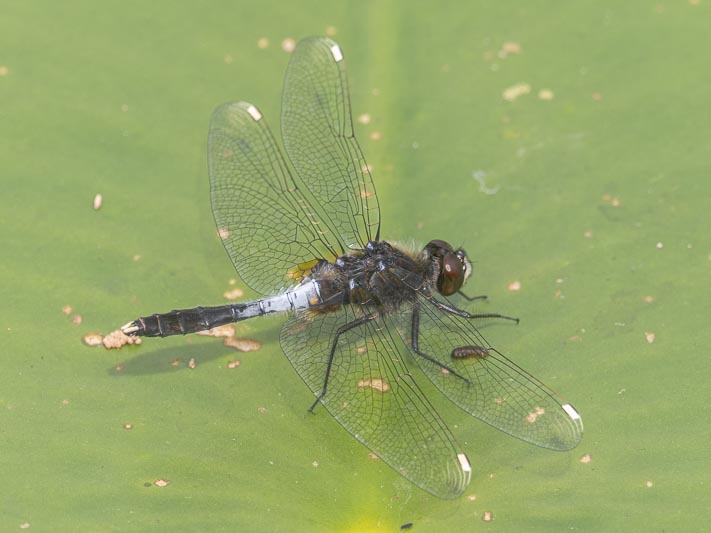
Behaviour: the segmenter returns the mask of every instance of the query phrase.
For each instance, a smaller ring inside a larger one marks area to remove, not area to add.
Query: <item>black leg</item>
[[[458,373],[453,369],[437,360],[431,356],[423,352],[419,348],[419,309],[420,305],[418,300],[415,300],[412,310],[411,348],[418,355],[455,376],[462,379],[471,385],[471,381]]]
[[[448,303],[436,300],[435,298],[431,298],[429,301],[440,310],[452,314],[460,316],[464,318],[473,319],[498,318],[513,321],[518,324],[520,319],[495,313],[472,314],[460,309]]]
[[[466,294],[460,290],[459,292],[458,290],[458,294],[464,298],[469,301],[486,300],[488,299],[488,296],[484,295],[480,295],[471,297]]]
[[[348,331],[364,324],[376,318],[376,315],[365,315],[350,322],[338,328],[334,337],[331,347],[327,364],[323,387],[322,390],[314,402],[308,410],[312,414],[313,410],[326,394],[329,377],[339,337],[344,333]]]

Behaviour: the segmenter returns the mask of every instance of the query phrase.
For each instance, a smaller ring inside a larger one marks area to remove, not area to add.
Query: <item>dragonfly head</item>
[[[436,287],[439,293],[445,296],[449,296],[459,291],[464,283],[471,273],[471,264],[468,259],[465,251],[461,248],[454,250],[450,244],[441,240],[432,240],[426,245],[425,250],[432,262],[433,271],[432,276],[435,281]]]

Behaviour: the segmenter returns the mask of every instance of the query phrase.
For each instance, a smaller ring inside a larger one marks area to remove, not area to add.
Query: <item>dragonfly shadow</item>
[[[221,358],[231,353],[236,353],[233,349],[223,346],[220,342],[195,345],[188,345],[147,351],[117,364],[107,370],[108,374],[113,376],[130,375],[143,375],[169,373],[190,370],[189,364],[192,358],[199,365]]]

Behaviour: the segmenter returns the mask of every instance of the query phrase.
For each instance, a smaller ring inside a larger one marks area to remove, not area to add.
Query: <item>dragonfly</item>
[[[299,42],[288,64],[282,96],[281,131],[285,157],[259,108],[247,102],[221,104],[212,114],[208,138],[208,157],[212,211],[226,252],[243,281],[263,297],[251,302],[178,310],[138,318],[120,328],[126,335],[152,337],[191,333],[276,312],[289,315],[280,332],[281,349],[315,397],[310,412],[322,406],[345,430],[406,479],[435,496],[451,500],[462,494],[469,484],[473,470],[469,458],[416,380],[426,376],[437,389],[467,413],[514,437],[545,448],[564,451],[576,447],[583,434],[582,418],[574,407],[491,345],[480,333],[482,320],[519,321],[498,313],[471,313],[454,304],[460,295],[472,301],[487,297],[468,297],[461,290],[473,269],[465,251],[436,238],[419,250],[381,239],[380,207],[371,173],[355,136],[344,57],[340,46],[328,38],[310,37]]]

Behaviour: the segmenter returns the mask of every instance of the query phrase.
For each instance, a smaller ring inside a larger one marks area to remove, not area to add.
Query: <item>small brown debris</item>
[[[103,338],[102,334],[94,333],[89,333],[82,338],[83,343],[88,346],[98,346],[102,344]]]
[[[507,88],[503,91],[502,95],[505,100],[509,101],[513,101],[522,96],[530,93],[531,89],[530,85],[526,83],[520,83]]]
[[[257,46],[261,49],[266,49],[269,45],[269,40],[265,37],[258,39]]]
[[[267,412],[267,408],[263,407],[264,406],[259,406],[258,408],[258,412],[263,414]]]
[[[554,99],[554,92],[549,89],[540,89],[538,93],[538,97],[540,100],[549,101]]]
[[[141,344],[141,338],[128,336],[126,335],[119,329],[111,332],[103,338],[102,343],[106,349],[119,349],[128,344]]]
[[[192,369],[196,368],[196,362],[195,358],[191,358],[188,363],[188,368]]]
[[[362,113],[364,114],[359,115],[357,119],[359,123],[365,125],[369,124],[371,120],[371,116],[366,113]]]
[[[120,363],[114,367],[114,369],[116,372],[120,372],[124,370],[124,364]]]
[[[647,303],[652,303],[654,300],[655,299],[651,296],[645,296],[644,298],[644,302]]]
[[[360,355],[367,353],[367,346],[363,345],[361,346],[357,346],[356,348],[356,352],[359,356]]]
[[[243,289],[237,288],[232,289],[232,290],[224,292],[223,295],[226,299],[231,300],[235,300],[243,296],[245,291],[241,290]]]
[[[62,308],[63,313],[67,315],[71,314],[72,310],[72,307],[69,305],[67,305]]]
[[[130,423],[125,423],[123,426],[124,429],[129,430],[133,429],[133,425]]]
[[[261,348],[261,343],[257,341],[252,340],[233,337],[228,337],[224,339],[223,344],[228,347],[231,347],[239,351],[246,352],[255,351]]]
[[[387,392],[390,390],[389,384],[383,380],[379,378],[371,379],[360,380],[358,383],[358,387],[363,388],[371,388],[378,391],[382,393]]]
[[[509,54],[519,54],[521,51],[521,45],[516,42],[508,41],[503,43],[500,53]]]
[[[535,423],[537,419],[545,413],[545,412],[544,408],[538,407],[536,407],[533,411],[529,412],[529,413],[526,417],[526,421],[531,424]]]
[[[230,234],[229,229],[225,227],[219,227],[218,229],[217,227],[217,232],[220,239],[224,240],[228,238]]]
[[[93,203],[93,209],[96,210],[100,209],[102,205],[103,199],[102,194],[97,193],[94,198]]]
[[[488,522],[493,521],[494,517],[493,518],[493,513],[489,511],[485,511],[482,516],[482,520],[486,522]]]
[[[467,499],[470,501],[475,501],[476,499],[476,495],[472,494],[468,496],[467,495]]]
[[[8,73],[9,75],[10,70],[7,66],[0,66],[0,76],[6,76]],[[28,526],[29,528],[29,525]]]
[[[296,41],[292,38],[286,38],[282,40],[281,44],[282,50],[288,53],[289,53],[293,52],[296,46]]]
[[[650,344],[652,344],[655,340],[656,335],[652,332],[645,332],[644,334],[647,342]]]
[[[178,359],[175,359],[168,364],[171,366],[176,367],[180,365],[181,363],[182,362]]]
[[[618,207],[622,204],[621,203],[620,199],[609,194],[605,194],[602,196],[602,200],[609,203],[614,207]]]
[[[518,291],[520,290],[522,285],[520,281],[513,281],[508,284],[507,289],[510,291]]]
[[[336,35],[336,28],[333,26],[327,26],[325,30],[326,35],[331,37]]]
[[[591,462],[592,458],[590,454],[584,454],[584,455],[580,457],[579,461],[583,464],[587,464]]]
[[[585,238],[592,238],[593,236],[593,232],[591,231],[587,231],[583,234]]]
[[[452,350],[451,355],[452,359],[483,359],[489,355],[488,349],[482,346],[470,345],[472,346],[463,346],[457,347]]]
[[[240,366],[241,362],[238,360],[234,360],[236,361],[232,361],[227,364],[227,368],[232,369],[236,368],[236,367]]]
[[[154,485],[162,488],[167,486],[171,483],[169,480],[163,479],[159,479],[154,481]]]
[[[227,325],[217,326],[211,329],[195,333],[202,336],[223,337],[231,337],[235,335],[235,329],[234,325],[230,324],[225,324]]]
[[[369,458],[372,460],[379,460],[379,458],[376,453],[370,452],[369,454]]]
[[[76,314],[71,318],[72,323],[78,325],[82,323],[83,319],[81,315],[80,314]]]
[[[374,141],[378,141],[379,140],[383,137],[382,136],[381,132],[377,131],[373,131],[370,135],[370,139]]]

